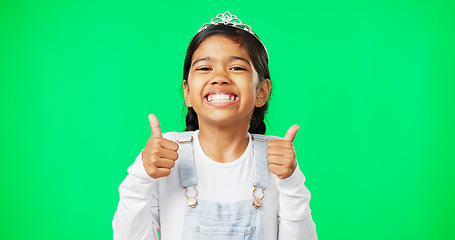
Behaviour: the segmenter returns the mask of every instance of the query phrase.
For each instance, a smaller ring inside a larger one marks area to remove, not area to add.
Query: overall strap
[[[193,149],[193,142],[192,144],[193,139],[192,134],[193,136],[193,131],[181,132],[177,140],[179,147],[178,154],[179,152],[179,158],[181,162],[180,165],[181,179],[183,187],[187,188],[193,186],[197,185],[197,178],[194,158]]]
[[[267,139],[264,135],[258,134],[252,134],[253,151],[255,166],[254,185],[255,187],[265,189],[268,184],[268,168],[267,145]]]
[[[181,179],[183,187],[187,188],[193,186],[197,185],[197,179],[195,163],[194,159],[193,146],[193,136],[193,131],[188,131],[180,133],[180,134],[177,140],[179,147],[179,155],[181,170]],[[255,165],[254,181],[254,185],[258,188],[266,188],[268,184],[268,172],[267,149],[267,139],[264,135],[256,134],[252,134],[253,153]]]

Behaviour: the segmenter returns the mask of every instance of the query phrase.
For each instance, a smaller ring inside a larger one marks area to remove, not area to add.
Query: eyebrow
[[[251,64],[252,63],[248,60],[244,58],[236,56],[230,56],[230,59],[233,60],[240,60],[245,62],[249,64],[250,66]],[[197,63],[203,61],[212,61],[212,58],[210,57],[205,57],[198,59],[194,61],[191,65],[192,66]]]
[[[231,56],[231,59],[240,60],[244,61],[249,64],[251,64],[250,61],[244,58],[235,56]]]
[[[192,66],[197,63],[203,61],[209,61],[212,59],[209,57],[203,57],[205,58],[201,58],[194,61],[191,65]]]

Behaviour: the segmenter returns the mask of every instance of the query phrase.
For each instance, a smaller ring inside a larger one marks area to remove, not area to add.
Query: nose
[[[230,84],[231,82],[231,80],[226,72],[222,70],[220,70],[216,72],[210,82],[211,85],[219,85]]]

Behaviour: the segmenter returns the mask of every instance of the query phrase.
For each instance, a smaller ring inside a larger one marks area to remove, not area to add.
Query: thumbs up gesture
[[[178,158],[177,149],[178,151],[179,146],[176,142],[168,140],[162,137],[162,135],[159,122],[155,115],[151,114],[147,117],[149,117],[151,132],[151,136],[147,142],[146,146],[142,153],[142,158],[144,167],[146,171],[149,176],[156,179],[168,176],[171,172],[171,169],[175,166],[175,162]]]
[[[271,140],[267,142],[267,149],[269,166],[269,170],[274,174],[280,179],[284,179],[290,177],[293,173],[296,168],[297,164],[294,148],[292,143],[294,139],[296,134],[300,127],[297,125],[292,125],[288,130],[283,140]]]

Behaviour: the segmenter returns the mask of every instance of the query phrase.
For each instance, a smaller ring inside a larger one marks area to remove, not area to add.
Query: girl
[[[163,239],[275,239],[317,239],[314,223],[311,216],[309,207],[310,193],[304,185],[304,176],[298,167],[292,142],[299,127],[295,125],[289,129],[284,139],[265,135],[264,115],[267,110],[271,87],[266,48],[248,25],[242,23],[236,16],[227,12],[217,15],[210,23],[204,24],[189,44],[184,64],[183,85],[185,102],[188,107],[186,132],[180,133],[174,132],[162,134],[158,120],[153,114],[149,116],[152,134],[145,148],[128,169],[129,174],[119,187],[120,199],[113,221],[114,239],[158,239],[158,231]]]

